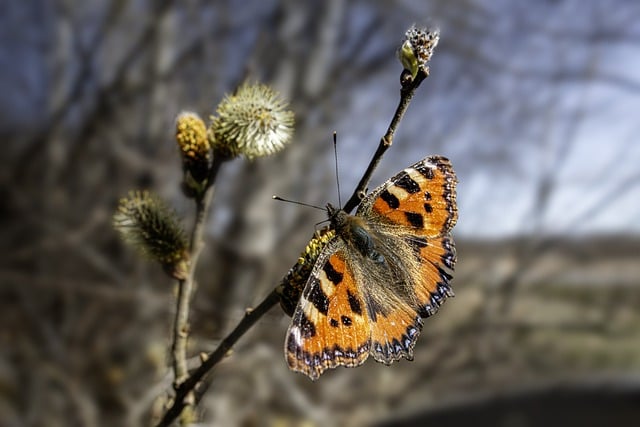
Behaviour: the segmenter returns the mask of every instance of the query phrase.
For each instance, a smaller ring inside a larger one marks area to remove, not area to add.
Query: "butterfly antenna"
[[[342,208],[340,187],[339,176],[337,149],[337,133],[335,130],[333,133],[334,160],[335,158],[335,170],[337,186],[338,198],[338,207],[339,205],[341,209]]]
[[[283,198],[279,196],[272,196],[272,199],[289,203],[291,203],[303,206],[309,207],[320,210],[325,211],[325,208],[320,207],[315,205],[309,204],[302,202],[286,199]]]
[[[320,221],[315,224],[314,225],[314,229],[315,227],[316,231],[318,230],[318,226],[326,222],[330,222],[330,219],[327,219]]]

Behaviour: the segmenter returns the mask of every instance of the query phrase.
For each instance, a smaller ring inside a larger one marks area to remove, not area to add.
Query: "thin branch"
[[[195,285],[195,273],[199,256],[203,247],[202,240],[207,215],[215,189],[214,183],[221,165],[229,159],[216,155],[208,176],[207,187],[203,194],[196,198],[196,216],[190,239],[190,258],[189,273],[186,279],[179,281],[174,322],[174,330],[172,348],[174,378],[173,386],[176,391],[189,377],[187,362],[187,344],[189,333],[189,317],[191,298]],[[194,403],[191,397],[190,403]]]
[[[403,84],[400,93],[400,100],[393,117],[385,134],[381,139],[378,147],[368,167],[352,195],[343,208],[347,212],[352,211],[360,202],[365,195],[367,186],[373,173],[387,149],[392,145],[394,134],[408,107],[414,95],[417,88],[428,75],[428,69],[427,72],[419,72],[414,80],[409,81],[401,80]],[[401,76],[405,76],[404,72]]]
[[[247,310],[243,318],[233,331],[220,343],[216,350],[208,354],[203,362],[176,390],[176,395],[171,406],[164,415],[162,419],[157,425],[157,427],[167,427],[178,417],[186,406],[190,404],[187,398],[194,390],[198,396],[196,400],[200,400],[210,384],[206,381],[200,384],[201,380],[209,373],[217,363],[221,361],[237,341],[241,337],[267,312],[275,305],[279,302],[279,296],[274,289],[254,310]]]
[[[189,312],[191,297],[193,292],[194,284],[195,267],[202,247],[201,240],[207,211],[213,188],[212,186],[205,194],[203,198],[196,201],[196,220],[192,232],[190,242],[190,264],[188,278],[179,281],[178,286],[177,304],[174,322],[174,337],[172,347],[174,378],[174,388],[177,388],[188,376],[188,372],[186,356],[187,342],[189,331]]]

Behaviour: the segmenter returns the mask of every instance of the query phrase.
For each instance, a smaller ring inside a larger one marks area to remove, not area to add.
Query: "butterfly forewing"
[[[365,198],[358,209],[358,215],[366,216],[376,215],[383,221],[412,229],[417,234],[429,236],[437,236],[445,234],[451,230],[457,221],[457,214],[455,186],[457,178],[448,159],[440,156],[431,156],[405,169],[386,182]]]
[[[365,303],[347,261],[347,255],[343,242],[337,239],[329,244],[328,251],[320,256],[308,281],[300,301],[296,309],[286,338],[285,351],[290,369],[304,373],[312,379],[317,378],[327,369],[342,365],[351,367],[360,365],[368,358],[371,333]]]
[[[444,300],[453,294],[449,283],[456,259],[455,248],[449,232],[457,220],[457,211],[455,186],[458,180],[447,158],[432,155],[398,173],[371,193],[361,203],[357,215],[367,218],[372,228],[380,233],[386,241],[393,239],[403,239],[413,251],[417,262],[397,261],[401,268],[406,270],[413,293],[413,299],[393,303],[395,309],[386,316],[372,318],[372,352],[377,360],[387,363],[402,357],[412,360],[412,350],[422,327],[422,317],[427,317],[435,313]],[[384,295],[386,288],[372,284],[373,291]]]

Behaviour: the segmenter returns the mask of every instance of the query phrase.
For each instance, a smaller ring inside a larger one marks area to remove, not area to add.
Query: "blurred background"
[[[338,368],[314,382],[287,369],[282,347],[289,319],[276,307],[239,341],[232,355],[215,369],[213,383],[201,405],[203,425],[228,426],[437,425],[636,425],[640,415],[640,153],[638,112],[640,108],[640,3],[628,0],[466,1],[216,1],[29,1],[7,0],[0,8],[0,185],[0,426],[146,426],[172,381],[167,368],[175,285],[157,265],[141,260],[113,231],[110,220],[120,198],[132,189],[152,189],[171,203],[189,227],[194,208],[180,193],[181,167],[174,137],[174,119],[181,110],[194,110],[206,118],[242,78],[269,83],[289,99],[296,116],[296,134],[288,150],[252,163],[236,159],[222,169],[210,217],[192,312],[191,356],[214,348],[249,308],[266,296],[297,258],[323,214],[304,207],[272,201],[272,194],[319,205],[337,201],[331,134],[337,130],[342,200],[349,198],[397,107],[401,67],[394,54],[407,28],[414,23],[440,27],[442,37],[431,62],[431,76],[423,82],[373,180],[370,188],[431,153],[449,156],[458,174],[459,223],[454,231],[459,259],[453,284],[457,295],[426,323],[412,362],[402,361],[389,367],[370,361],[358,369]]]

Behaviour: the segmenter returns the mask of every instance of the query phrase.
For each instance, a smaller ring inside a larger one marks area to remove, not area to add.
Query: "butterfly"
[[[340,366],[353,367],[361,365],[371,354],[376,361],[388,364],[403,358],[413,360],[413,350],[425,318],[435,313],[446,298],[453,295],[450,283],[456,260],[455,246],[450,233],[457,221],[456,188],[457,179],[449,160],[441,156],[430,156],[403,170],[363,198],[354,216],[328,203],[327,208],[330,225],[329,238],[317,257],[295,308],[285,341],[285,356],[290,369],[300,372],[315,380],[326,370]]]

